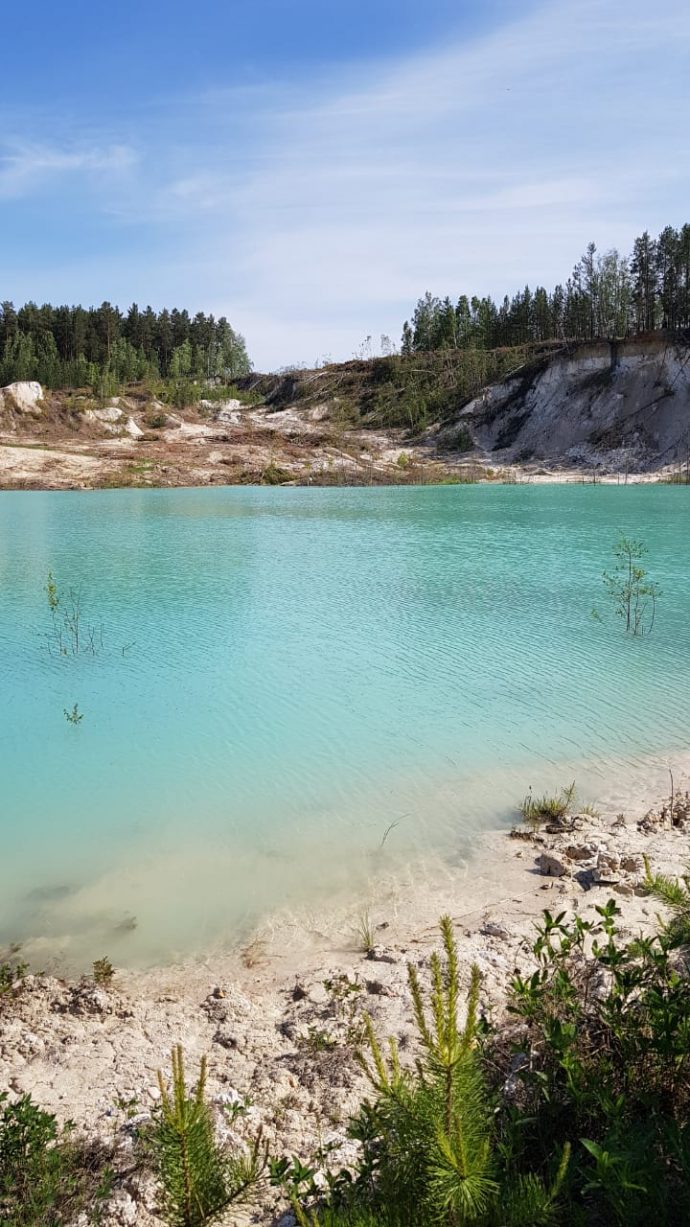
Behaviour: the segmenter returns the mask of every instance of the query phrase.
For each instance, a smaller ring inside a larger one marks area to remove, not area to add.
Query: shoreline
[[[486,773],[447,771],[431,779],[402,781],[408,812],[398,814],[401,796],[375,826],[361,821],[373,808],[365,799],[324,842],[317,826],[302,832],[302,843],[272,841],[264,852],[250,844],[217,851],[203,840],[161,847],[159,833],[137,848],[133,858],[109,858],[107,871],[96,870],[66,889],[47,884],[38,921],[5,928],[4,950],[15,944],[30,969],[70,981],[90,971],[93,959],[108,956],[122,977],[154,975],[205,963],[238,968],[244,947],[256,940],[280,950],[295,945],[306,957],[323,948],[345,949],[361,911],[382,908],[400,925],[402,911],[427,915],[429,901],[442,899],[452,911],[457,894],[491,904],[494,893],[494,864],[502,880],[508,872],[504,839],[517,817],[517,799],[525,794],[537,767],[511,764],[492,776],[491,802],[476,781]],[[576,780],[579,804],[593,803],[611,812],[651,806],[668,786],[670,768],[680,778],[690,778],[690,750],[668,747],[636,759],[621,751],[602,759],[545,760],[537,772],[540,789],[558,791],[564,781]],[[241,890],[246,880],[260,882],[259,890]],[[188,896],[177,905],[174,897],[185,890]],[[15,910],[26,896],[18,893]],[[187,940],[179,937],[186,925]]]
[[[345,1122],[367,1089],[353,1057],[353,1035],[365,1009],[380,1035],[396,1034],[403,1047],[413,1034],[405,967],[410,959],[424,968],[437,942],[438,916],[447,912],[453,921],[464,983],[474,962],[481,968],[483,1008],[499,1020],[513,970],[528,967],[534,925],[546,907],[586,916],[612,896],[622,910],[621,925],[631,935],[652,926],[660,905],[649,902],[641,885],[644,854],[657,872],[681,873],[687,847],[687,834],[668,824],[639,829],[664,767],[660,764],[622,819],[614,796],[598,816],[580,816],[572,831],[511,838],[510,831],[488,831],[478,838],[474,856],[462,868],[449,868],[435,883],[415,884],[413,866],[397,891],[372,902],[368,910],[375,945],[368,955],[357,947],[355,906],[272,917],[243,950],[197,958],[144,971],[117,971],[111,986],[30,974],[0,1000],[0,1085],[15,1095],[27,1093],[61,1120],[72,1119],[89,1137],[114,1140],[119,1159],[131,1158],[133,1121],[143,1121],[158,1101],[157,1070],[168,1071],[171,1046],[183,1044],[191,1076],[205,1054],[209,1062],[209,1094],[221,1116],[223,1104],[248,1101],[247,1111],[225,1133],[237,1143],[260,1124],[275,1153],[296,1154],[305,1162],[326,1143],[335,1162],[347,1163],[354,1144],[345,1137]],[[123,1169],[116,1182],[116,1194],[108,1224],[158,1224],[151,1180]],[[676,799],[690,786],[688,763],[673,779]],[[551,877],[534,861],[544,853],[564,869]],[[272,1222],[270,1198],[251,1222]]]
[[[551,471],[531,471],[515,464],[498,464],[495,469],[484,465],[481,459],[471,465],[449,465],[444,476],[424,472],[417,477],[399,478],[394,474],[387,474],[385,481],[293,479],[278,482],[265,482],[258,477],[245,481],[220,480],[216,477],[204,476],[195,481],[164,482],[160,481],[94,481],[64,479],[58,474],[51,480],[45,479],[37,480],[23,472],[7,484],[0,480],[0,493],[84,493],[151,490],[172,491],[216,489],[237,490],[251,489],[380,490],[397,488],[428,489],[485,486],[601,485],[610,486],[689,486],[690,480],[677,480],[677,468],[673,466],[653,471],[600,473],[589,468],[557,468]],[[32,451],[17,444],[9,445],[0,439],[0,474],[11,471],[13,466],[3,463],[3,452],[9,449]],[[48,458],[54,455],[59,463],[63,463],[66,454],[47,450],[43,453]],[[464,470],[477,468],[477,475],[467,476]],[[480,473],[485,466],[491,471],[491,476]]]

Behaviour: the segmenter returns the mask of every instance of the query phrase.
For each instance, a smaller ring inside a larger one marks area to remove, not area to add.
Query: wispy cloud
[[[257,365],[267,367],[327,354],[347,358],[366,333],[396,335],[420,293],[502,292],[536,280],[548,285],[564,277],[588,239],[626,247],[641,228],[682,222],[690,195],[688,64],[690,28],[687,0],[668,0],[651,15],[647,0],[547,0],[475,41],[461,41],[393,63],[354,65],[334,76],[220,91],[201,99],[178,101],[138,130],[143,156],[137,165],[129,145],[55,150],[25,148],[0,164],[0,194],[15,194],[62,174],[102,175],[121,166],[122,191],[102,193],[102,207],[111,210],[114,248],[143,224],[156,234],[155,250],[135,262],[105,251],[85,293],[83,267],[77,268],[69,295],[160,301],[172,294],[192,308],[224,312],[245,332]]]
[[[55,147],[47,144],[11,142],[0,148],[0,197],[6,198],[21,197],[32,194],[41,189],[48,181],[65,176],[86,175],[101,179],[121,174],[135,165],[137,159],[133,150],[125,145],[113,145],[105,148],[93,147]]]
[[[690,167],[679,164],[678,135],[690,117],[685,80],[690,38],[690,18],[684,1],[672,0],[651,19],[643,0],[557,0],[472,45],[453,45],[338,85],[299,105],[286,97],[262,136],[264,159],[233,193],[218,202],[219,224],[214,234],[220,264],[243,286],[233,305],[253,321],[250,339],[259,358],[287,360],[291,352],[312,361],[314,345],[306,349],[307,320],[327,350],[348,357],[355,332],[398,332],[402,319],[422,291],[502,293],[534,279],[550,283],[565,277],[586,240],[626,245],[638,229],[680,219],[690,184]],[[664,72],[651,96],[639,86],[663,55]],[[272,340],[262,346],[262,331]]]

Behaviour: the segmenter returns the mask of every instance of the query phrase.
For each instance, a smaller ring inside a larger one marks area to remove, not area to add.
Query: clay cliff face
[[[537,461],[571,463],[578,466],[603,464],[619,469],[650,470],[687,461],[690,450],[690,345],[655,337],[591,344],[561,353],[518,371],[513,377],[488,387],[459,411],[452,423],[443,426],[438,435],[439,446],[452,450],[456,439],[468,430],[476,445],[502,463]]]

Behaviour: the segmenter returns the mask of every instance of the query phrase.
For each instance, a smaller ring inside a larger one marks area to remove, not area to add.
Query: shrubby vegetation
[[[180,388],[214,379],[228,382],[247,374],[251,368],[243,337],[233,330],[227,319],[199,313],[192,318],[186,310],[164,309],[157,313],[149,306],[143,311],[134,303],[125,314],[107,301],[97,308],[27,304],[16,310],[11,301],[0,304],[0,386],[19,380],[37,380],[48,388],[90,388],[102,395],[111,395],[123,384],[139,380],[165,380]]]
[[[505,378],[520,368],[534,356],[534,347],[522,346],[516,348],[487,350],[470,346],[431,354],[398,355],[376,358],[369,364],[367,385],[359,399],[358,412],[365,425],[408,428],[412,433],[422,430],[433,421],[449,417],[488,384]],[[467,430],[458,440],[459,450],[471,450],[473,443]]]
[[[0,1222],[6,1227],[56,1227],[76,1221],[81,1212],[89,1213],[91,1222],[97,1222],[99,1213],[112,1188],[113,1174],[110,1151],[106,1147],[86,1144],[76,1139],[72,1123],[61,1129],[53,1115],[42,1110],[26,1095],[11,1104],[6,1093],[0,1093]]]
[[[161,1101],[150,1123],[139,1126],[138,1162],[158,1175],[160,1213],[169,1227],[196,1227],[226,1219],[227,1210],[270,1183],[283,1193],[301,1227],[647,1227],[651,1223],[679,1227],[690,1221],[690,1072],[689,883],[653,874],[647,868],[647,890],[672,908],[672,919],[649,936],[628,940],[620,930],[615,900],[595,908],[592,920],[545,912],[532,947],[532,967],[516,971],[500,1028],[482,1013],[480,971],[460,968],[451,919],[441,919],[442,953],[432,955],[428,968],[409,967],[409,987],[418,1043],[402,1052],[392,1038],[383,1046],[366,1014],[359,1029],[360,1059],[372,1092],[349,1125],[349,1135],[361,1143],[356,1169],[326,1170],[320,1183],[313,1168],[296,1158],[271,1157],[259,1133],[238,1152],[219,1142],[205,1088],[205,1062],[194,1087],[187,1088],[180,1047],[173,1052],[172,1082],[160,1077]],[[0,1095],[0,1219],[13,1227],[69,1224],[81,1208],[94,1224],[113,1185],[112,1154],[77,1141],[72,1125],[63,1130],[26,1096],[13,1105]]]
[[[564,285],[559,284],[550,292],[542,286],[525,289],[497,304],[492,298],[462,295],[456,302],[427,294],[418,301],[411,321],[404,324],[401,347],[404,354],[440,349],[461,350],[469,346],[485,350],[555,340],[585,340],[620,337],[661,328],[677,332],[690,328],[690,223],[677,230],[669,226],[655,240],[646,232],[635,240],[631,256],[622,256],[615,250],[600,254],[592,242]]]
[[[646,545],[641,541],[627,538],[622,533],[613,548],[615,563],[613,572],[603,572],[603,580],[607,594],[613,605],[616,614],[623,622],[627,633],[640,637],[650,634],[654,625],[656,610],[656,600],[660,590],[657,584],[650,580],[648,572],[641,564],[648,551]]]
[[[464,1225],[555,1224],[564,1227],[687,1223],[690,1216],[690,989],[682,934],[672,926],[649,938],[626,943],[617,928],[618,909],[613,899],[590,921],[545,913],[533,947],[536,968],[530,976],[515,975],[509,1007],[515,1021],[512,1031],[494,1032],[479,1020],[479,974],[471,973],[464,1023],[458,1023],[459,973],[450,920],[441,921],[446,963],[434,958],[426,1001],[415,970],[409,974],[421,1052],[416,1064],[403,1067],[393,1040],[386,1057],[369,1025],[370,1061],[367,1066],[375,1094],[350,1127],[364,1145],[358,1172],[335,1174],[325,1207],[297,1207],[301,1227],[407,1227],[410,1223]]]

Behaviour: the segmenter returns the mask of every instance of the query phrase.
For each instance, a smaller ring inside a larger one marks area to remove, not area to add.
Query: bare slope
[[[352,362],[315,370],[249,376],[223,401],[219,389],[209,389],[209,399],[182,409],[163,404],[142,384],[129,386],[120,396],[99,400],[85,392],[51,392],[34,383],[14,384],[0,391],[0,488],[93,488],[101,486],[166,486],[261,483],[265,484],[368,485],[488,479],[575,479],[592,473],[615,480],[620,473],[642,477],[690,471],[690,345],[656,334],[623,342],[574,345],[551,344],[492,351],[445,351]]]
[[[686,465],[690,449],[690,345],[656,335],[619,342],[603,342],[571,347],[527,365],[507,379],[487,387],[438,430],[438,445],[452,453],[468,431],[478,448],[501,464],[544,462],[588,468],[597,467],[619,471],[644,472]]]

